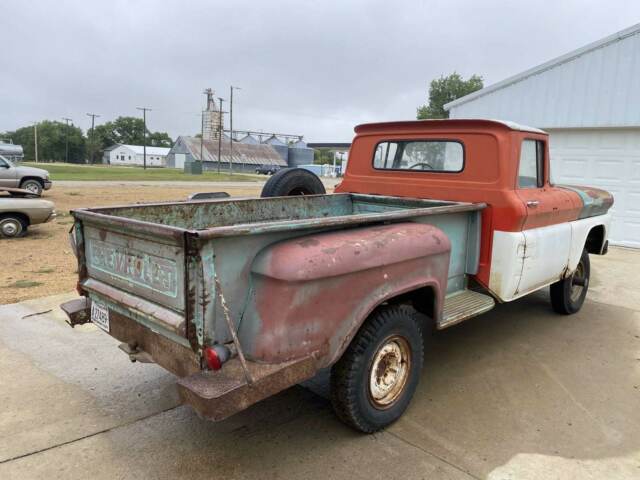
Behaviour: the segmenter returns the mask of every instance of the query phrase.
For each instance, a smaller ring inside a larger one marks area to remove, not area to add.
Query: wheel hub
[[[582,293],[584,288],[587,288],[588,284],[588,279],[585,274],[585,270],[582,261],[578,265],[576,269],[571,278],[571,288],[570,297],[573,302],[577,301],[580,297]]]
[[[38,188],[35,184],[31,183],[30,183],[26,185],[25,190],[26,190],[34,194],[37,194],[39,189]]]
[[[383,408],[390,406],[401,394],[407,382],[409,376],[410,362],[410,348],[407,341],[400,337],[396,336],[386,340],[378,350],[374,358],[370,374],[370,397],[376,407]]]
[[[15,222],[10,221],[7,221],[0,223],[0,229],[2,232],[4,236],[6,236],[10,237],[14,236],[18,233],[19,229]]]

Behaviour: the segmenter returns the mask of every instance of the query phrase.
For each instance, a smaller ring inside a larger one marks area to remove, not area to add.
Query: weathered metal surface
[[[245,409],[255,403],[314,376],[316,372],[315,362],[312,357],[306,357],[297,361],[275,364],[259,364],[248,361],[248,367],[254,380],[253,384],[248,384],[239,360],[235,358],[228,361],[220,371],[206,371],[178,380],[178,389],[182,400],[193,408],[202,416],[210,420],[219,421]]]
[[[181,337],[185,336],[186,332],[186,322],[184,316],[150,301],[114,287],[95,279],[89,278],[82,285],[84,290],[106,299],[107,302],[112,302],[118,305],[118,307],[125,309],[133,316],[145,319]]]
[[[613,206],[614,200],[613,195],[604,190],[593,187],[566,185],[556,185],[559,187],[577,193],[582,201],[583,206],[578,216],[579,219],[587,218],[599,215],[603,215],[607,213],[609,209]]]
[[[82,297],[66,302],[60,305],[60,308],[64,311],[68,318],[68,322],[72,327],[90,322],[90,311],[91,305],[90,300],[86,297]]]
[[[436,325],[439,330],[454,325],[463,321],[491,310],[495,305],[495,301],[491,296],[470,290],[465,290],[456,293],[445,298],[442,319]]]
[[[446,234],[436,227],[415,223],[395,224],[323,233],[285,241],[269,247],[258,255],[253,266],[253,294],[241,328],[241,340],[251,358],[270,363],[283,362],[314,353],[318,359],[320,368],[329,365],[337,359],[370,312],[383,301],[400,293],[427,286],[434,288],[438,312],[446,289],[451,244]]]
[[[180,377],[188,376],[200,371],[200,357],[193,352],[190,348],[173,341],[164,335],[160,334],[128,317],[110,309],[109,313],[110,321],[110,335],[115,338],[129,345],[131,349],[140,352],[146,352],[153,361],[172,373]]]

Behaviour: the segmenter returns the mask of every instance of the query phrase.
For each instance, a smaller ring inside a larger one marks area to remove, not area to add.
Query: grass
[[[175,169],[167,168],[150,168],[145,170],[140,167],[130,167],[99,165],[82,165],[59,163],[42,163],[22,162],[22,165],[46,169],[50,174],[52,180],[95,181],[197,181],[245,181],[250,182],[259,180],[257,178],[243,174],[237,174],[231,175],[223,173],[206,172],[200,175],[191,175]]]
[[[43,267],[41,268],[35,272],[34,273],[44,274],[56,272],[54,268],[47,267]]]
[[[41,282],[29,280],[19,280],[11,284],[7,285],[7,288],[27,288],[36,287],[44,284]]]

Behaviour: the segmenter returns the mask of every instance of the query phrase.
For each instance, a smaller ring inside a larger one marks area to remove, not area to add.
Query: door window
[[[518,188],[541,188],[544,184],[544,142],[538,140],[524,139],[521,146],[519,169],[518,174]]]

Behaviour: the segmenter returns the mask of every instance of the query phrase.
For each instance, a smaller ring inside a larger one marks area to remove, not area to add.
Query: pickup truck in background
[[[340,420],[363,432],[375,432],[397,419],[409,404],[421,375],[426,335],[488,311],[498,302],[508,302],[550,285],[552,308],[563,315],[577,312],[584,302],[590,279],[589,254],[606,254],[612,195],[594,188],[551,185],[547,133],[508,122],[481,120],[433,120],[358,125],[345,175],[333,194],[247,199],[225,199],[74,210],[73,239],[79,263],[78,289],[83,297],[63,305],[72,325],[92,321],[118,340],[132,361],[154,361],[179,377],[178,388],[183,400],[208,419],[221,420],[262,399],[314,376],[320,369],[331,368],[331,401]],[[294,169],[277,173],[279,185],[290,175],[289,191],[313,193],[291,187],[297,176],[311,175]]]
[[[52,185],[48,171],[38,168],[23,166],[16,166],[8,159],[0,155],[0,187],[6,187],[6,188],[27,190],[32,195],[40,196],[44,190],[50,189]],[[15,193],[16,197],[23,194]]]

